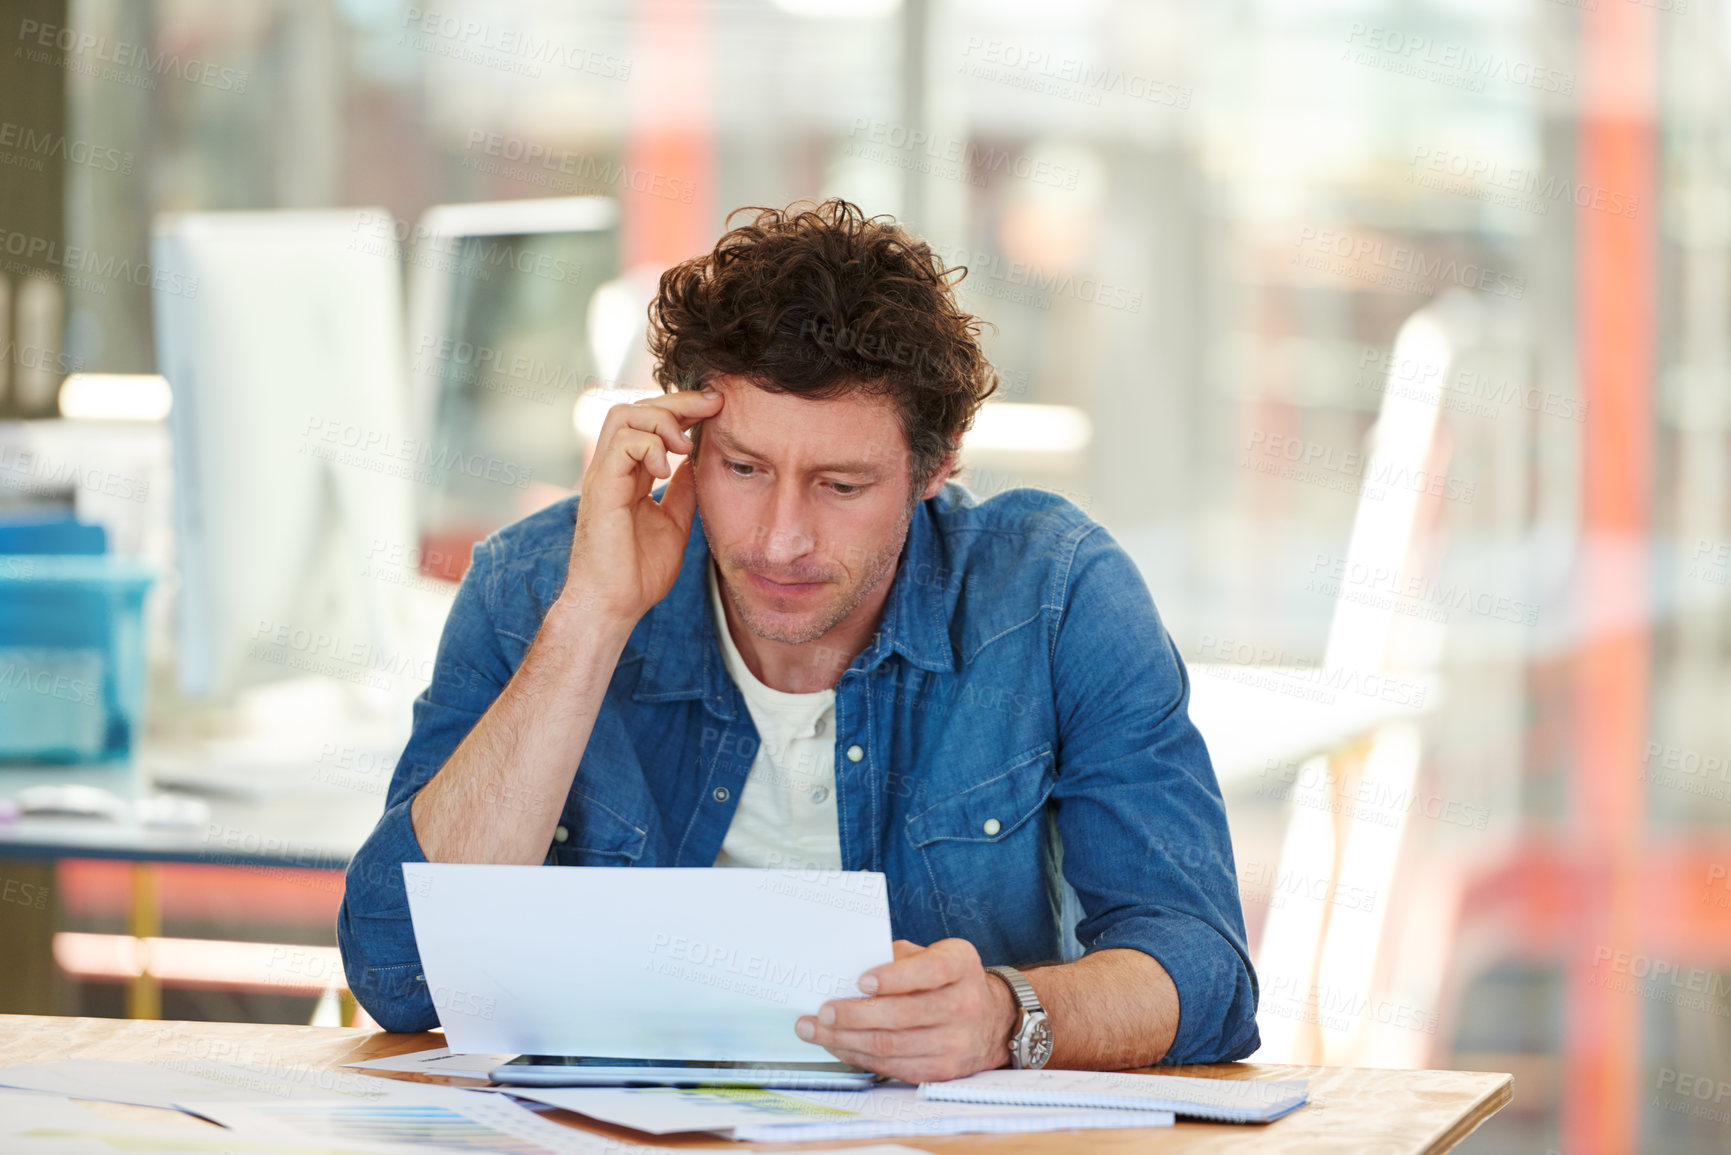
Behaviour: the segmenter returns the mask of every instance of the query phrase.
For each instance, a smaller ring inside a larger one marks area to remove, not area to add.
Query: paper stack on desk
[[[433,1150],[507,1151],[531,1155],[681,1155],[677,1149],[629,1143],[555,1122],[502,1094],[297,1067],[253,1066],[201,1060],[149,1063],[73,1060],[0,1068],[0,1151],[68,1155],[121,1151],[173,1152],[177,1155],[412,1155]],[[158,1109],[157,1118],[112,1117],[99,1110],[110,1102]],[[845,1155],[922,1155],[908,1147],[882,1145],[848,1148]]]
[[[1307,1080],[1270,1081],[1230,1080],[1110,1072],[997,1070],[947,1082],[919,1085],[891,1083],[863,1091],[804,1092],[731,1088],[507,1088],[506,1093],[579,1113],[591,1118],[653,1134],[706,1130],[743,1142],[784,1142],[1086,1129],[1112,1129],[1168,1126],[1180,1115],[1214,1122],[1268,1123],[1285,1115],[1307,1102]]]
[[[106,1103],[47,1094],[0,1088],[0,1149],[12,1155],[94,1155],[98,1153],[151,1152],[178,1155],[289,1155],[297,1149],[310,1155],[405,1155],[411,1150],[404,1146],[294,1142],[275,1129],[225,1128],[177,1111],[163,1110],[116,1118],[102,1110]]]
[[[771,1142],[938,1136],[982,1132],[1004,1133],[1099,1128],[1142,1128],[1171,1125],[1175,1117],[1168,1111],[1077,1109],[937,1102],[921,1097],[917,1089],[907,1084],[890,1084],[859,1091],[812,1092],[746,1088],[506,1088],[504,1093],[580,1113],[589,1118],[653,1134],[699,1131],[714,1132],[738,1141]]]
[[[145,1150],[228,1155],[284,1155],[291,1152],[325,1152],[337,1155],[423,1151],[439,1145],[560,1155],[618,1155],[618,1143],[555,1123],[508,1099],[453,1088],[298,1067],[263,1066],[187,1059],[148,1063],[101,1060],[75,1060],[0,1068],[0,1151],[42,1150],[71,1155],[73,1151]],[[78,1099],[160,1109],[162,1121],[139,1124],[92,1115]],[[189,1129],[187,1115],[207,1122]]]

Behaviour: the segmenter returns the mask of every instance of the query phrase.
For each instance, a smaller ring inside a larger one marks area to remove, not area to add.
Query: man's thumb
[[[659,503],[660,508],[671,517],[683,532],[689,533],[696,507],[695,483],[691,464],[688,458],[679,464],[662,493]]]

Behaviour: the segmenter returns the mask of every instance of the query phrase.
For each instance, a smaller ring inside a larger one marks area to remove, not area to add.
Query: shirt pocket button
[[[983,831],[988,837],[995,836],[1001,831],[1001,824],[997,818],[990,818],[985,821],[983,825]]]

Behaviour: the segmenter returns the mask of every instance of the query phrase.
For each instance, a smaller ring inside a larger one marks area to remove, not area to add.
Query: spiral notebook
[[[1025,1106],[1052,1108],[1141,1109],[1218,1122],[1266,1124],[1306,1104],[1308,1080],[1263,1081],[1060,1070],[992,1070],[952,1081],[920,1084],[920,1097],[933,1101]]]

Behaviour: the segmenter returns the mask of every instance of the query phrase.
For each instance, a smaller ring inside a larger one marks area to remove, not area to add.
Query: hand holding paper
[[[966,940],[951,938],[924,947],[901,939],[894,943],[895,961],[862,975],[859,986],[872,998],[827,1001],[816,1015],[798,1020],[799,1035],[823,1046],[840,1060],[912,1083],[957,1078],[999,1066],[1007,1060],[1006,1041],[1016,1020],[1006,985],[985,972],[977,949]]]

